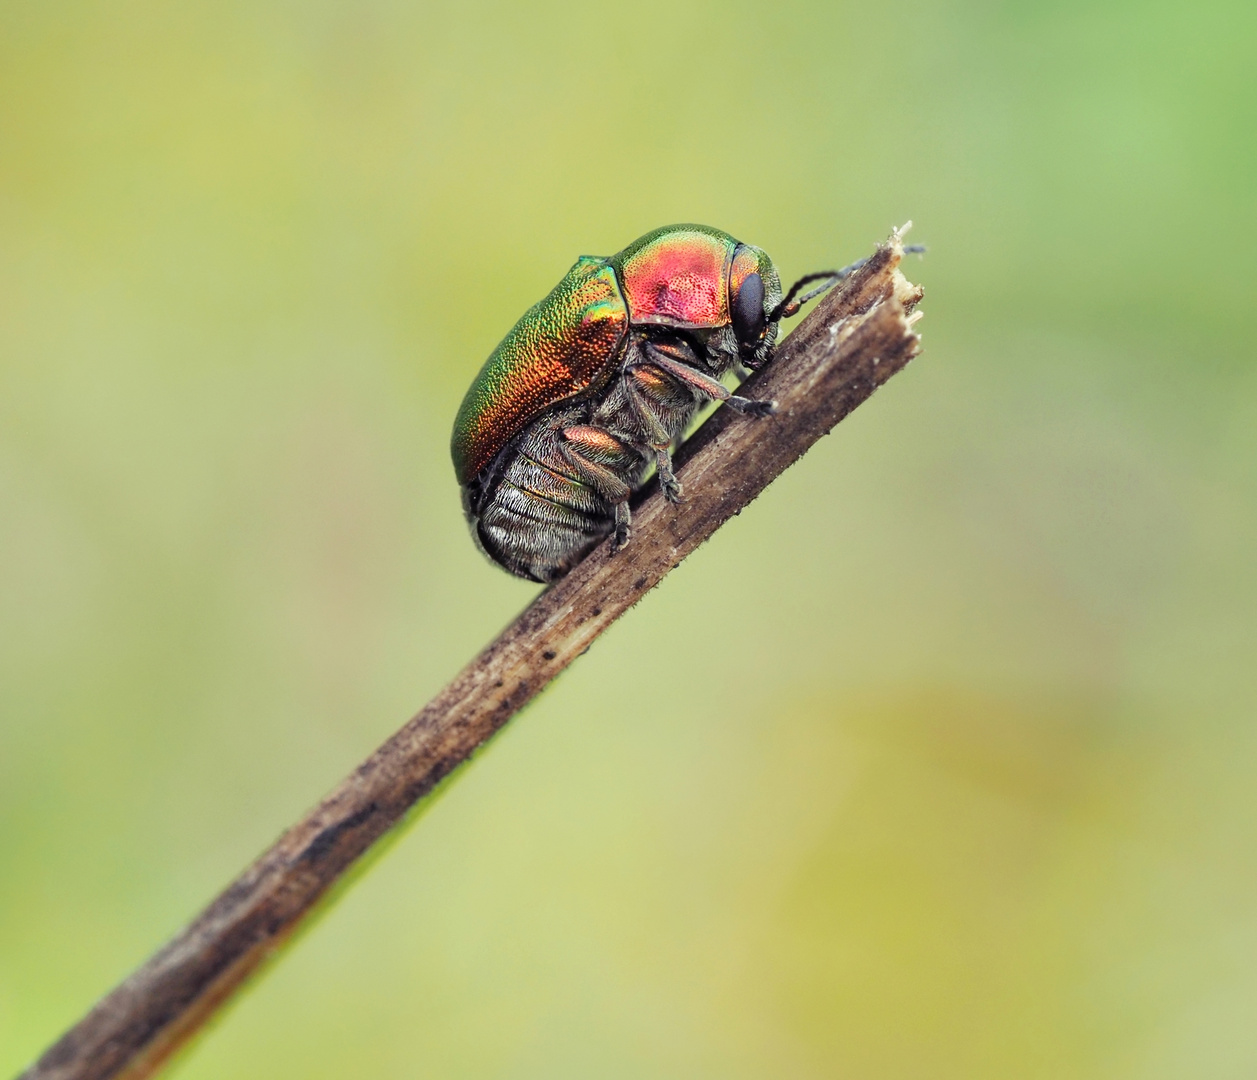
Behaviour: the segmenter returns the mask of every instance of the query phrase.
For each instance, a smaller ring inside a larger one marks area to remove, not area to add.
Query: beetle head
[[[756,247],[739,243],[735,251],[729,274],[729,308],[731,322],[742,363],[753,369],[763,364],[770,354],[777,332],[777,321],[772,316],[782,297],[779,275],[767,253]]]

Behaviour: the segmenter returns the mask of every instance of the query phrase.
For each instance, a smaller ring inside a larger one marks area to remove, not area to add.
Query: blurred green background
[[[1247,320],[1257,279],[1257,6],[1244,2],[659,3],[579,5],[0,1],[0,1076],[16,1073],[437,689],[536,592],[484,563],[466,536],[446,447],[464,387],[501,334],[583,253],[609,253],[660,223],[698,219],[767,248],[787,277],[857,258],[908,217],[931,254],[906,268],[927,288],[922,357],[677,571],[524,714],[171,1070],[178,1077],[1238,1078],[1257,1074],[1257,366]]]

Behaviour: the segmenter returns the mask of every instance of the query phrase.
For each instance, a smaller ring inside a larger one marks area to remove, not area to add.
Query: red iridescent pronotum
[[[458,410],[452,437],[452,456],[473,538],[491,559],[518,576],[547,583],[563,575],[609,533],[616,550],[629,541],[629,499],[654,464],[665,498],[677,502],[682,488],[672,470],[671,450],[701,405],[714,399],[752,417],[771,414],[773,402],[749,400],[730,392],[719,380],[728,372],[757,370],[771,358],[780,320],[842,276],[844,271],[806,275],[783,297],[778,274],[767,254],[712,227],[679,224],[652,231],[609,258],[582,256],[550,294],[525,313],[485,362]],[[799,298],[802,286],[823,279],[823,284]]]

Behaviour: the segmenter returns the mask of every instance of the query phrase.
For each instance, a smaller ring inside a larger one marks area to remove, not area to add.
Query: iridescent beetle
[[[783,297],[778,274],[766,252],[702,225],[676,225],[653,230],[610,258],[582,256],[552,292],[525,314],[490,355],[465,396],[453,426],[452,454],[465,512],[477,545],[494,561],[515,575],[547,583],[561,576],[611,532],[616,550],[629,541],[629,499],[654,463],[665,498],[676,503],[682,490],[672,470],[671,449],[703,403],[716,400],[752,417],[771,414],[775,404],[733,395],[719,380],[726,372],[756,370],[771,358],[780,321],[842,276],[842,271],[806,275]],[[822,279],[825,283],[796,300],[803,285]]]

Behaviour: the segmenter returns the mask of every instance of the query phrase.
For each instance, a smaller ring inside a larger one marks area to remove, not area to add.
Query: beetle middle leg
[[[641,364],[626,369],[623,378],[625,397],[655,460],[662,493],[669,502],[678,503],[682,496],[682,487],[673,470],[671,455],[671,445],[676,432],[683,429],[695,407],[693,396],[666,373],[651,369],[651,365]]]

